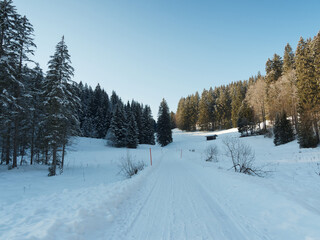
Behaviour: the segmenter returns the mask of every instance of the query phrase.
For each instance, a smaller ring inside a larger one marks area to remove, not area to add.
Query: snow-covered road
[[[158,164],[154,166],[154,171],[149,175],[146,183],[135,197],[126,203],[128,209],[121,219],[116,222],[116,227],[113,235],[111,239],[210,239],[252,239],[247,229],[233,219],[225,209],[224,210],[214,196],[220,193],[212,191],[214,187],[211,181],[207,182],[203,181],[201,176],[203,173],[200,168],[190,162],[179,159],[179,154],[171,151],[166,152]]]
[[[263,188],[255,182],[256,178],[238,175],[208,168],[205,164],[201,165],[192,160],[192,155],[181,158],[180,152],[169,148],[146,177],[144,184],[122,205],[118,216],[110,233],[110,239],[170,239],[174,240],[179,239],[309,239],[320,239],[319,220],[319,215],[309,211],[281,195]]]

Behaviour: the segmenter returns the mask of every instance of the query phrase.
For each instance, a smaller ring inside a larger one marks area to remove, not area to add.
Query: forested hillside
[[[238,127],[240,132],[244,135],[255,134],[264,134],[268,132],[266,124],[266,120],[270,120],[274,124],[277,118],[281,118],[282,115],[286,115],[290,120],[299,141],[300,147],[315,147],[319,142],[320,98],[320,32],[314,38],[305,40],[301,37],[295,52],[294,52],[289,44],[286,45],[283,56],[276,54],[266,62],[266,75],[264,76],[259,73],[245,81],[233,82],[227,85],[203,90],[202,94],[196,93],[180,99],[177,111],[174,117],[177,125],[180,129],[188,131],[201,130],[206,130],[227,129],[233,127]]]

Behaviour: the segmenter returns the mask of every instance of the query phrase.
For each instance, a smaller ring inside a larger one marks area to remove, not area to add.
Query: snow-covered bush
[[[225,145],[225,154],[226,156],[231,158],[233,166],[234,171],[237,172],[244,173],[249,175],[264,176],[266,172],[265,172],[260,168],[255,167],[254,164],[255,158],[255,154],[251,147],[238,139],[238,138],[227,137],[222,140],[224,145]]]
[[[205,160],[209,162],[218,162],[218,149],[216,145],[210,145],[212,146],[208,146],[205,150]]]
[[[140,171],[144,169],[145,165],[144,162],[140,161],[135,161],[128,151],[126,157],[122,157],[119,165],[120,173],[124,175],[125,177],[129,178],[136,174]]]

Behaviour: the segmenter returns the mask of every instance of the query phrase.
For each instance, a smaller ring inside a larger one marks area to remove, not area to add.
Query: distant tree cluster
[[[114,145],[118,147],[126,147],[135,148],[138,143],[145,144],[154,144],[154,130],[155,124],[149,107],[133,101],[124,105],[119,97],[113,92],[110,99],[105,91],[98,85],[94,91],[86,85],[75,83],[72,79],[74,70],[71,65],[71,61],[67,46],[63,37],[57,45],[54,53],[48,63],[48,72],[44,74],[38,64],[33,62],[30,58],[34,53],[35,45],[33,39],[33,27],[27,18],[18,14],[12,0],[0,0],[0,7],[0,142],[1,164],[5,164],[13,168],[28,162],[32,163],[50,164],[49,176],[55,175],[57,166],[63,171],[65,148],[69,141],[71,136],[81,136],[101,138],[105,138],[108,134],[114,137]]]
[[[283,58],[277,54],[274,54],[273,58],[266,61],[266,76],[259,74],[246,81],[240,81],[216,88],[202,91],[201,98],[198,93],[180,99],[175,117],[178,128],[188,131],[192,131],[196,129],[205,130],[209,130],[224,129],[232,127],[238,127],[239,132],[244,136],[259,133],[267,133],[266,120],[275,123],[275,144],[279,145],[294,139],[294,133],[296,133],[300,147],[315,147],[319,143],[320,99],[320,32],[314,38],[305,40],[301,38],[294,53],[289,43],[285,47]],[[282,139],[285,134],[289,135]]]
[[[136,148],[138,144],[155,144],[154,134],[155,130],[155,122],[152,116],[151,110],[148,105],[144,106],[136,101],[128,102],[124,104],[119,96],[113,91],[110,97],[108,95],[98,84],[94,90],[89,86],[80,82],[78,86],[79,88],[79,94],[81,101],[81,110],[79,111],[80,127],[80,135],[85,137],[100,138],[107,138],[109,145],[117,147],[123,147]]]
[[[256,82],[260,75],[252,77],[247,81],[241,81],[229,84],[229,85],[209,89],[209,90],[204,89],[200,97],[199,92],[185,98],[181,98],[178,104],[178,108],[176,114],[176,123],[178,128],[187,131],[194,131],[198,129],[204,131],[230,128],[232,127],[236,127],[239,120],[239,112],[241,108],[245,111],[244,107],[246,93],[249,86]],[[246,116],[242,114],[242,119]]]

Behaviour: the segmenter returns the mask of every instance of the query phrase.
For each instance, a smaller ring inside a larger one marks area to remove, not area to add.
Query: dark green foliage
[[[138,131],[136,122],[133,114],[132,113],[129,115],[127,115],[128,126],[127,127],[127,135],[126,139],[127,147],[130,148],[137,148],[138,142]]]
[[[266,64],[266,82],[269,84],[275,82],[281,77],[283,69],[283,62],[280,56],[276,54],[275,53],[272,60],[268,59],[267,63]]]
[[[307,112],[301,111],[301,113],[299,116],[299,120],[298,125],[299,123],[298,136],[298,142],[300,146],[300,148],[313,148],[317,146],[318,142],[317,136],[315,134],[311,118],[308,114]]]
[[[51,58],[48,64],[48,70],[44,85],[45,90],[44,93],[44,104],[45,112],[43,122],[45,136],[45,141],[52,152],[52,164],[50,172],[50,176],[55,175],[56,167],[60,162],[60,166],[63,166],[63,158],[59,161],[57,152],[60,147],[63,148],[62,157],[64,154],[64,149],[70,137],[71,136],[77,135],[79,128],[78,129],[79,124],[77,110],[80,106],[80,100],[76,94],[76,87],[71,79],[74,70],[72,66],[69,53],[63,37],[62,40],[57,44],[55,53]]]
[[[127,120],[125,114],[123,105],[120,101],[115,107],[109,130],[108,131],[106,139],[107,139],[109,145],[117,147],[126,147],[127,145],[127,123],[126,125]]]
[[[287,73],[294,68],[294,54],[291,47],[289,43],[288,43],[285,48],[283,60],[283,73]]]
[[[294,140],[294,136],[292,124],[291,124],[290,120],[287,119],[287,116],[285,112],[281,113],[283,114],[278,114],[276,117],[274,128],[274,144],[277,146],[283,144],[285,144]]]
[[[319,96],[320,88],[317,66],[320,66],[316,62],[318,58],[317,58],[315,54],[318,48],[319,40],[316,36],[312,42],[310,38],[306,41],[301,37],[297,47],[295,60],[297,81],[297,90],[299,100],[298,105],[299,105],[298,110],[299,116],[298,127],[298,138],[300,146],[304,148],[308,147],[312,147],[316,146],[319,142],[319,128],[318,124],[319,120],[319,112],[320,100]]]
[[[192,131],[196,130],[196,125],[198,120],[199,104],[199,95],[197,92],[195,95],[191,95],[186,98],[182,98],[179,102],[177,113],[177,124],[180,129],[188,131]]]
[[[158,114],[157,127],[157,141],[162,147],[167,145],[173,141],[172,136],[171,125],[169,109],[165,99],[163,99],[160,105]]]
[[[146,105],[143,110],[142,117],[142,129],[141,133],[142,139],[142,144],[147,144],[154,145],[155,143],[155,138],[154,134],[155,132],[154,123],[154,119],[153,119],[150,107],[147,105]]]

